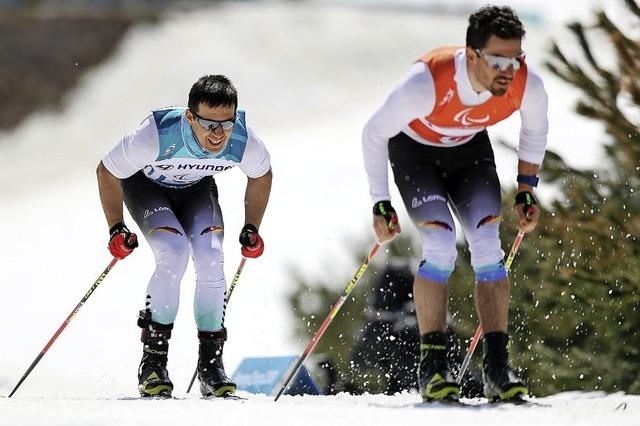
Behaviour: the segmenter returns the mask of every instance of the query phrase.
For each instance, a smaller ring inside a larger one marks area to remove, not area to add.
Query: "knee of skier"
[[[457,256],[456,241],[455,233],[453,227],[434,226],[427,229],[421,229],[422,245],[422,253],[423,259],[418,269],[418,275],[422,278],[444,284],[446,284],[454,269]]]
[[[499,222],[494,221],[481,226],[471,233],[468,239],[471,256],[471,264],[474,270],[476,277],[476,282],[481,283],[501,280],[507,278],[507,273],[504,262],[504,253],[501,247],[498,228]]]
[[[418,222],[418,226],[422,232],[439,231],[437,230],[447,231],[451,232],[455,234],[454,230],[453,225],[441,220],[425,220]]]
[[[208,256],[204,258],[196,258],[194,255],[194,262],[196,277],[196,282],[209,283],[215,283],[221,281],[222,279],[224,284],[224,276],[223,263],[220,257],[212,257]]]
[[[483,283],[499,281],[507,278],[508,274],[506,269],[504,260],[502,259],[496,262],[488,264],[480,265],[474,265],[473,267],[476,277],[476,283],[481,284]]]
[[[224,273],[223,269],[224,263],[224,254],[222,248],[222,240],[217,238],[210,238],[205,241],[194,242],[192,245],[192,253],[196,275],[196,280],[204,282],[216,282],[221,279],[224,279]]]
[[[427,259],[423,259],[420,264],[417,273],[417,275],[421,278],[444,285],[446,285],[454,269],[455,264],[455,260],[450,263],[438,263]]]
[[[157,265],[163,264],[168,266],[171,265],[177,270],[186,269],[190,253],[190,246],[187,238],[182,231],[170,226],[160,226],[152,229],[149,234],[148,240],[156,258]]]
[[[501,215],[488,215],[480,219],[476,225],[476,229],[481,229],[479,228],[483,227],[498,225],[501,221]]]
[[[471,263],[474,268],[482,268],[488,265],[497,265],[504,257],[504,252],[502,251],[499,233],[499,217],[491,216],[486,216],[475,229],[469,229],[466,235],[471,255]]]
[[[224,230],[222,226],[214,225],[205,228],[200,232],[200,236],[204,236],[208,234],[211,234],[217,236],[221,241],[224,234]]]
[[[436,263],[448,264],[455,261],[457,256],[456,245],[456,233],[453,225],[442,221],[424,221],[419,223],[419,229],[421,240],[422,257]]]

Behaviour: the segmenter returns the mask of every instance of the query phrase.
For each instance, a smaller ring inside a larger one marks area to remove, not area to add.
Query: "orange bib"
[[[454,47],[444,47],[433,50],[419,59],[427,65],[433,77],[435,88],[435,103],[432,111],[427,117],[413,119],[408,126],[419,136],[432,143],[438,144],[457,145],[468,141],[477,133],[494,124],[507,118],[520,107],[525,88],[527,76],[527,69],[524,63],[516,73],[504,96],[492,96],[489,100],[482,104],[474,106],[464,105],[459,98],[455,77],[454,53],[460,48]]]

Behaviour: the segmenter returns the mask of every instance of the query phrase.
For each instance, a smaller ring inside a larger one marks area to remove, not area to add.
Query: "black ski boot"
[[[447,342],[447,359],[451,374],[460,385],[460,396],[466,398],[478,398],[484,396],[481,370],[471,365],[468,366],[461,381],[459,377],[462,361],[462,355],[459,340],[451,326],[447,326],[446,332]]]
[[[198,331],[199,345],[198,376],[200,383],[200,390],[203,397],[224,397],[234,395],[236,391],[236,384],[231,381],[227,376],[224,369],[222,358],[223,346],[226,339],[226,329],[214,332]]]
[[[507,348],[509,337],[506,333],[498,332],[484,333],[483,340],[483,370],[484,392],[485,396],[490,402],[505,401],[517,401],[528,395],[528,391],[527,387],[524,383],[513,371],[509,365]]]
[[[446,352],[447,336],[442,332],[433,332],[422,335],[420,349],[421,352],[418,371],[418,376],[419,392],[425,402],[434,400],[457,401],[460,394],[460,387],[455,381],[451,374],[447,359]]]
[[[141,340],[144,345],[143,350],[143,355],[138,372],[138,388],[142,397],[171,397],[171,393],[173,389],[173,385],[169,377],[167,369],[168,353],[168,341],[171,336],[171,331],[173,324],[166,325],[150,322],[150,313],[142,314],[146,311],[141,311],[141,315],[138,324],[143,328],[141,336]]]

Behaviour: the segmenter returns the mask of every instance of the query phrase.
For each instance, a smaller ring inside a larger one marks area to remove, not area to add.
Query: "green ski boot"
[[[418,373],[419,392],[425,402],[434,401],[457,401],[460,394],[460,388],[452,376],[448,364],[446,354],[446,345],[447,339],[445,333],[441,332],[434,332],[421,335],[421,352]]]
[[[236,384],[231,381],[226,375],[222,359],[223,346],[226,339],[226,329],[214,332],[198,331],[199,345],[198,376],[202,397],[228,397],[236,394]]]
[[[508,352],[507,348],[509,337],[506,333],[498,332],[490,332],[483,335],[483,370],[484,392],[485,396],[490,402],[507,401],[522,401],[524,397],[528,395],[528,389],[526,385],[513,371],[509,365],[508,360]]]
[[[165,325],[151,322],[142,318],[142,314],[146,311],[141,311],[141,319],[137,322],[143,328],[141,336],[141,340],[144,344],[142,357],[138,371],[138,389],[142,397],[171,397],[173,386],[168,374],[167,368],[169,340],[173,324]]]

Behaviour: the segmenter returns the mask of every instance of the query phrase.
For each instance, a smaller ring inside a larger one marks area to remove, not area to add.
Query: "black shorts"
[[[123,193],[125,203],[133,218],[144,233],[152,227],[149,223],[150,212],[162,207],[168,207],[183,226],[192,221],[190,217],[194,212],[210,210],[212,205],[217,206],[218,191],[214,178],[210,176],[204,178],[194,184],[184,188],[173,188],[160,185],[147,178],[143,172],[140,171],[130,177],[122,180]]]
[[[483,220],[490,216],[499,216],[501,211],[501,197],[500,184],[497,174],[493,152],[487,132],[483,131],[474,136],[469,142],[455,147],[438,147],[425,145],[415,141],[405,134],[401,133],[390,139],[388,149],[395,182],[399,189],[408,212],[414,222],[435,221],[444,223],[453,228],[453,223],[448,212],[443,211],[444,203],[435,201],[445,201],[453,208],[466,230],[478,227]]]

